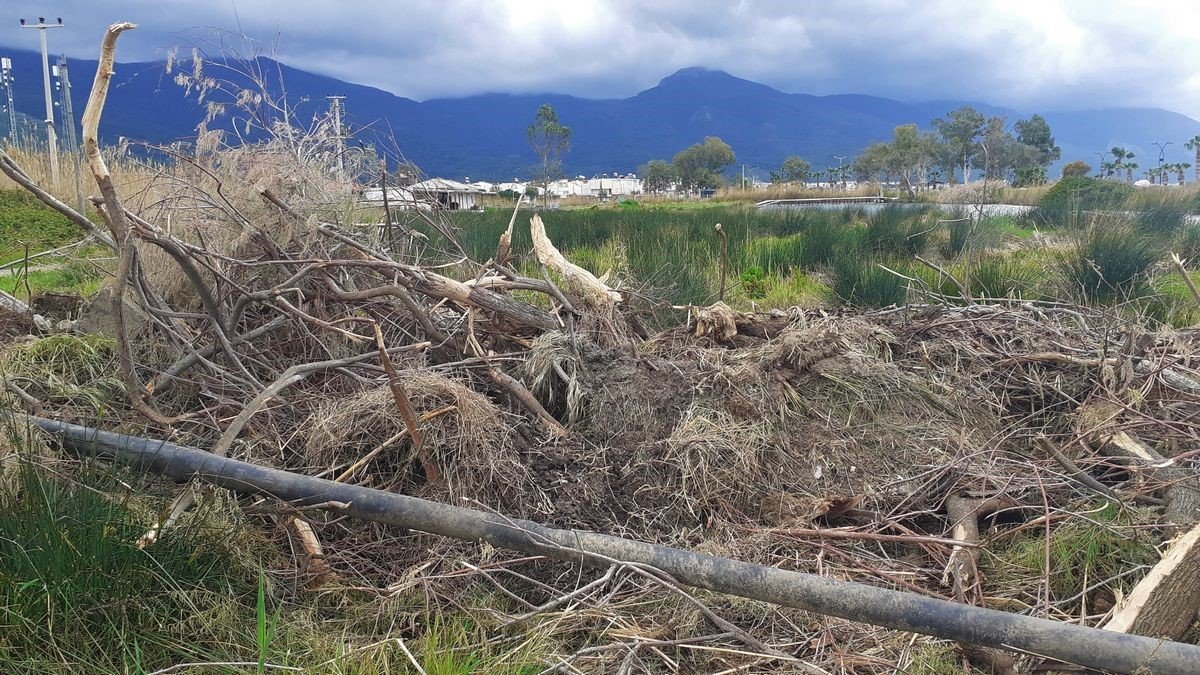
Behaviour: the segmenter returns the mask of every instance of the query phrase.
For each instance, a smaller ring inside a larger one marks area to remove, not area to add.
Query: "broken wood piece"
[[[1124,431],[1116,430],[1099,436],[1096,440],[1101,452],[1109,456],[1132,461],[1130,467],[1144,472],[1156,481],[1165,484],[1164,495],[1166,503],[1165,516],[1174,523],[1190,524],[1200,521],[1200,477],[1194,472],[1182,467],[1170,465],[1164,456],[1143,442]]]
[[[1105,630],[1178,640],[1196,620],[1200,607],[1200,523],[1172,542],[1165,555],[1135,587],[1119,610],[1102,626]]]
[[[296,534],[306,557],[306,567],[304,571],[312,577],[308,584],[309,588],[316,588],[331,580],[336,578],[336,574],[324,558],[323,549],[315,532],[309,523],[297,517],[293,517],[288,523]]]
[[[951,525],[951,537],[960,543],[953,548],[943,578],[943,585],[953,577],[955,596],[959,603],[976,604],[968,601],[968,589],[981,587],[978,566],[980,551],[978,544],[980,537],[978,519],[1002,509],[1017,505],[1015,501],[1005,496],[982,498],[967,497],[960,494],[951,494],[946,501],[946,509]],[[960,642],[960,647],[969,660],[978,664],[986,664],[991,673],[1016,674],[1015,661],[1010,655],[994,648],[967,642]]]
[[[978,544],[980,537],[978,519],[995,511],[1015,505],[1014,501],[1007,497],[975,498],[955,494],[949,496],[946,501],[946,510],[951,526],[951,538],[963,543],[954,547],[944,573],[943,583],[947,584],[953,579],[956,596],[959,602],[967,602],[967,591],[978,584],[977,562],[979,555],[979,548],[969,544]]]
[[[0,308],[13,312],[24,314],[28,314],[31,312],[29,305],[15,297],[0,289]]]
[[[570,262],[554,245],[545,232],[545,227],[539,215],[534,214],[530,221],[534,252],[540,263],[560,274],[569,290],[598,309],[613,311],[617,303],[622,301],[621,294],[613,290],[603,283],[589,271]]]
[[[522,193],[518,198],[516,203],[506,231],[500,235],[495,259],[497,266],[502,267],[507,265],[511,257],[511,243],[516,220],[520,208],[526,196]]]

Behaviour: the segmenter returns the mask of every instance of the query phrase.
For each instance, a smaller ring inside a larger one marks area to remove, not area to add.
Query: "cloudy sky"
[[[37,47],[35,31],[18,29],[18,17],[63,17],[66,28],[51,32],[52,50],[94,59],[102,29],[115,20],[135,21],[141,27],[121,38],[119,61],[161,59],[173,45],[204,43],[216,27],[266,42],[280,59],[299,68],[375,86],[418,100],[487,92],[557,92],[597,98],[629,96],[686,65],[717,68],[791,92],[876,94],[905,100],[970,99],[1018,108],[1047,110],[1116,105],[1156,105],[1200,118],[1200,10],[1198,1],[1032,0],[917,1],[883,0],[743,0],[739,2],[700,0],[360,0],[4,0],[0,46]]]

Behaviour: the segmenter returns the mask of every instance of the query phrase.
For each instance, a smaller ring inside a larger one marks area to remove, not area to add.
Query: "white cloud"
[[[6,0],[7,16],[63,16],[68,27],[52,34],[52,44],[74,56],[93,56],[103,27],[115,19],[137,21],[142,27],[121,40],[123,60],[160,58],[187,27],[206,26],[237,30],[278,45],[278,56],[296,67],[376,86],[416,99],[497,91],[553,91],[593,97],[631,95],[679,68],[696,65],[718,68],[789,91],[812,93],[870,93],[912,100],[940,98],[973,99],[1002,105],[1041,109],[1125,105],[1157,105],[1200,116],[1200,81],[1192,65],[1200,61],[1200,42],[1193,37],[1200,20],[1200,4],[1190,0],[1143,2],[1052,0],[994,0],[989,2],[869,0],[799,3],[786,0],[696,1],[583,0],[567,3],[550,0],[434,0],[336,2],[332,0],[105,0],[61,0],[57,2]],[[36,48],[34,31],[19,31],[15,25],[0,30],[0,44]]]

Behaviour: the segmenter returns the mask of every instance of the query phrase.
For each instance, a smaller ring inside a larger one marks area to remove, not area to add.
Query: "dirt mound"
[[[16,339],[33,334],[36,329],[32,318],[28,313],[20,312],[0,307],[0,344],[8,343]]]

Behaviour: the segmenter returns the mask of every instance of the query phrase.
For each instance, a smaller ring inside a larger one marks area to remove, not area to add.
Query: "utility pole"
[[[82,155],[76,130],[67,61],[64,53],[60,58],[54,69],[58,80],[62,118],[65,131],[65,139],[69,150],[74,157],[75,173],[75,185],[78,213],[84,213],[84,203],[82,183]]]
[[[846,182],[845,173],[843,167],[843,161],[845,158],[845,156],[832,156],[839,161],[838,170],[842,185],[842,190],[845,191],[846,189]]]
[[[347,96],[341,95],[329,95],[325,97],[330,103],[330,113],[333,120],[335,135],[337,142],[337,154],[336,158],[338,171],[340,179],[345,179],[345,174],[344,157],[346,150],[346,137],[345,128],[343,124],[344,102]]]
[[[741,167],[742,171],[741,172],[741,188],[744,193],[746,188],[745,165],[746,164],[742,164]]]
[[[1093,152],[1098,158],[1098,164],[1096,170],[1098,175],[1101,179],[1105,178],[1103,171],[1103,165],[1105,161],[1106,153],[1098,152]]]
[[[39,17],[39,23],[35,25],[27,25],[25,19],[20,19],[20,25],[24,28],[33,28],[39,30],[44,79],[44,91],[45,97],[47,134],[52,178],[55,187],[57,188],[59,183],[59,170],[57,148],[57,142],[54,119],[46,30],[50,28],[62,28],[63,24],[61,17],[57,19],[57,24],[45,24],[45,17]]]
[[[6,56],[0,59],[0,84],[4,87],[6,95],[6,108],[9,125],[9,140],[11,144],[16,145],[17,139],[16,114],[13,97],[13,87],[12,64],[11,59]]]

